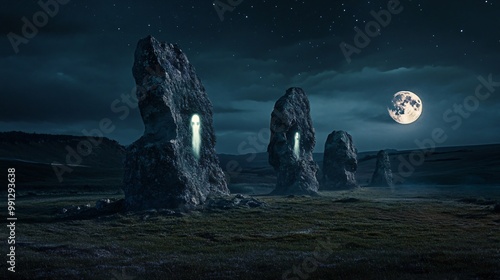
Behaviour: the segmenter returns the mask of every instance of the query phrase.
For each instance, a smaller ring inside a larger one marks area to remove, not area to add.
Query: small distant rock
[[[354,203],[359,202],[362,200],[355,198],[344,198],[340,199],[333,201],[336,203]]]
[[[76,205],[78,206],[73,205],[68,207],[62,208],[59,212],[62,214],[69,215],[73,215],[78,214],[90,208],[90,205],[86,204],[88,205]]]
[[[263,202],[255,198],[239,194],[233,197],[229,196],[210,197],[208,198],[204,207],[205,210],[217,209],[222,210],[227,210],[236,208],[240,208],[244,207],[249,208],[263,207],[267,205]]]
[[[95,218],[100,216],[114,214],[122,211],[124,207],[124,199],[117,200],[107,199],[101,199],[96,202],[96,206],[92,207],[90,204],[74,206],[66,207],[62,208],[59,212],[64,218],[79,219],[86,219]]]
[[[101,199],[96,202],[96,209],[99,210],[100,210],[108,206],[111,202],[111,200],[109,199]]]
[[[176,215],[175,214],[176,212],[172,210],[168,209],[159,209],[158,212],[159,215],[170,216]]]
[[[124,208],[125,204],[125,200],[124,199],[114,200],[109,199],[105,199],[101,204],[99,209],[96,202],[96,209],[102,213],[116,213],[121,212]]]

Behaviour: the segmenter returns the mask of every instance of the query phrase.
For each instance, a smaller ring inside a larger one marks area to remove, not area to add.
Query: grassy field
[[[243,207],[226,210],[212,209],[174,216],[151,212],[117,214],[86,220],[61,220],[60,209],[72,205],[94,204],[100,197],[121,198],[117,192],[49,195],[24,195],[17,199],[18,221],[16,231],[16,274],[8,272],[9,279],[500,279],[500,214],[493,212],[494,201],[500,199],[498,188],[487,190],[479,197],[452,189],[417,191],[411,188],[390,190],[365,188],[347,192],[323,192],[321,197],[278,197],[260,196],[256,198],[266,203],[266,207],[248,208]],[[6,240],[6,231],[1,231],[2,239]],[[4,241],[3,252],[8,252]]]

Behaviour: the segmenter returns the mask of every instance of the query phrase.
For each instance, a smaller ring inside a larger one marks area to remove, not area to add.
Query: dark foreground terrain
[[[26,134],[17,133],[0,133],[0,170],[16,168],[16,273],[8,272],[3,265],[0,279],[295,279],[500,279],[500,209],[494,210],[500,199],[500,145],[438,148],[417,164],[407,166],[412,151],[389,151],[395,177],[400,179],[394,188],[361,188],[354,191],[322,192],[320,197],[271,197],[262,195],[272,191],[276,177],[264,153],[252,155],[219,155],[221,165],[227,176],[231,193],[251,195],[267,204],[262,207],[209,207],[187,214],[149,211],[138,213],[119,213],[87,217],[67,215],[78,206],[94,208],[97,200],[104,198],[123,199],[122,185],[124,148],[114,141],[106,140],[63,175],[61,181],[56,177],[52,163],[67,164],[68,149],[75,149],[83,137]],[[362,185],[367,185],[375,167],[375,152],[358,153],[357,181]],[[2,262],[6,264],[8,230],[0,230]],[[1,218],[5,222],[7,199],[1,199]],[[315,154],[315,159],[321,168],[322,154]],[[70,210],[64,214],[63,208]]]
[[[115,214],[92,219],[64,219],[60,209],[73,205],[93,204],[102,197],[120,198],[120,194],[100,193],[82,193],[70,195],[25,195],[18,198],[17,255],[16,274],[8,272],[11,279],[500,279],[500,214],[494,212],[495,201],[500,199],[498,187],[479,187],[475,188],[407,186],[393,189],[360,189],[353,191],[326,192],[320,197],[256,197],[268,205],[263,207],[238,207],[226,210],[215,208],[183,215],[173,215],[153,212]]]

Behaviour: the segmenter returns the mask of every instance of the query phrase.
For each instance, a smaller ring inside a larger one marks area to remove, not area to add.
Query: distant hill
[[[447,147],[436,148],[434,152],[426,155],[420,159],[423,152],[419,150],[399,151],[393,151],[389,152],[392,167],[397,183],[414,184],[451,185],[495,185],[500,187],[500,145],[496,144],[487,145]],[[359,171],[357,174],[358,181],[362,184],[368,183],[374,170],[376,159],[369,157],[359,158]]]
[[[87,137],[81,136],[60,135],[40,134],[19,132],[0,132],[0,158],[32,161],[49,164],[54,162],[65,163],[69,148],[78,152],[78,144],[83,141],[92,143]],[[98,146],[92,145],[92,151],[89,156],[84,156],[82,164],[96,167],[100,166],[105,167],[120,165],[123,159],[125,148],[116,141],[106,138],[101,138],[101,142]],[[93,140],[94,142],[99,140]]]
[[[125,147],[113,140],[102,138],[100,144],[92,147],[92,152],[87,156],[81,156],[81,161],[78,166],[68,166],[73,171],[64,173],[61,182],[55,174],[59,167],[53,163],[67,164],[66,158],[71,150],[77,152],[82,142],[91,142],[87,137],[79,136],[39,134],[19,132],[2,132],[0,136],[0,171],[15,166],[18,180],[24,189],[58,189],[66,187],[80,187],[85,190],[102,189],[119,190],[122,182]],[[500,185],[500,145],[482,145],[478,146],[450,147],[437,148],[433,153],[421,158],[421,162],[411,164],[410,155],[419,161],[420,150],[408,151],[388,150],[392,164],[393,172],[399,183],[412,184],[456,185]],[[259,185],[268,188],[274,186],[276,179],[275,172],[268,163],[267,153],[237,155],[219,154],[220,165],[225,172],[230,185]],[[359,166],[357,173],[358,182],[362,185],[368,184],[375,167],[377,150],[358,153]],[[320,168],[317,178],[321,178],[321,170],[323,158],[323,153],[315,153],[313,156]],[[70,157],[70,162],[75,159]]]
[[[419,156],[423,153],[419,150],[410,150],[400,151],[392,149],[387,150],[390,156],[392,167],[397,183],[416,184],[457,185],[500,185],[500,144],[435,148],[434,152],[426,155],[420,160]],[[258,153],[243,155],[219,155],[222,168],[227,171],[228,167],[233,171],[229,173],[230,182],[234,184],[247,184],[251,182],[263,184],[274,184],[276,179],[272,168],[267,161],[267,153]],[[377,151],[358,152],[358,169],[356,175],[359,184],[367,185],[370,181],[375,168]],[[316,153],[312,156],[320,168],[317,176],[319,180],[322,175],[321,170],[323,162],[323,153]]]
[[[123,171],[122,165],[125,148],[116,141],[106,138],[90,139],[83,136],[55,135],[18,132],[0,132],[0,170],[12,167],[16,168],[17,181],[26,187],[46,186],[55,187],[68,186],[103,187],[116,186],[120,184]],[[65,172],[61,177],[61,183],[53,168],[62,167],[56,164],[65,165],[73,171]],[[81,159],[80,163],[77,157]]]

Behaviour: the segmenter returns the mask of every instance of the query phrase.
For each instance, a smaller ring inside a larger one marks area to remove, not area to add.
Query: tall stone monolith
[[[144,135],[128,147],[126,152],[124,178],[125,207],[129,210],[137,210],[157,208],[179,209],[184,210],[203,203],[209,194],[228,194],[225,178],[214,149],[216,140],[212,123],[212,106],[201,82],[185,55],[177,45],[159,42],[151,36],[139,40],[135,53],[135,61],[133,67],[133,75],[136,80],[138,104],[145,128]]]
[[[310,106],[309,101],[304,91],[300,88],[290,88],[286,92],[276,103],[272,112],[270,125],[271,135],[270,142],[268,146],[269,163],[277,173],[277,183],[275,189],[272,193],[277,195],[294,194],[298,194],[315,195],[318,190],[318,182],[316,178],[316,173],[318,169],[317,165],[313,160],[312,154],[315,146],[315,133],[310,114]]]

